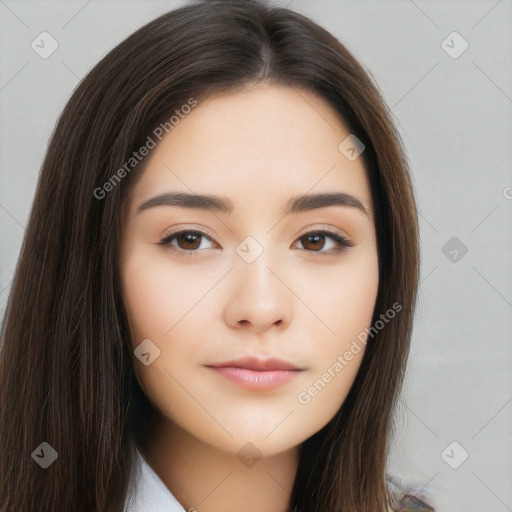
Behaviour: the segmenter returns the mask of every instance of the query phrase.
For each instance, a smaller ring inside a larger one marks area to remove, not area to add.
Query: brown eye
[[[179,234],[174,238],[176,238],[178,245],[181,249],[189,250],[193,250],[197,249],[200,245],[202,235],[192,232],[184,232]]]
[[[301,241],[304,248],[308,250],[312,250],[315,251],[319,250],[323,248],[325,244],[325,236],[319,234],[315,234],[309,235],[310,234],[301,237]]]
[[[301,245],[309,252],[323,254],[328,254],[332,252],[339,252],[345,250],[346,248],[353,247],[353,243],[349,240],[333,232],[327,231],[318,231],[314,232],[308,233],[299,238]],[[331,240],[331,246],[324,250],[327,238]]]
[[[167,246],[173,250],[177,251],[181,255],[193,255],[199,252],[201,244],[203,239],[211,241],[210,237],[203,233],[198,231],[192,231],[189,230],[172,233],[164,238],[159,243],[159,245]],[[176,243],[172,242],[176,239]]]

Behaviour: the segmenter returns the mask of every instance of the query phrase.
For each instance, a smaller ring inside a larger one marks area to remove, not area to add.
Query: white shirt
[[[137,456],[132,471],[131,480],[127,497],[125,504],[125,512],[186,512],[183,507],[144,458],[141,453],[137,449]]]
[[[127,496],[124,512],[189,512],[196,511],[192,508],[187,511],[178,501],[137,449],[136,451],[136,457],[132,471],[131,479]],[[387,482],[393,493],[399,496],[403,493],[403,489],[399,486],[392,479]],[[439,508],[436,506],[435,511],[440,512],[451,509]]]

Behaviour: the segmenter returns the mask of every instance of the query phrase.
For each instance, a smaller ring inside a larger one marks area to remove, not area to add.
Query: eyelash
[[[314,256],[329,255],[333,253],[338,254],[355,245],[350,240],[331,231],[325,230],[318,230],[306,233],[297,239],[298,240],[308,236],[317,235],[330,238],[336,242],[339,245],[326,251],[311,251],[304,249],[302,249],[313,254]],[[213,241],[209,235],[200,231],[194,230],[182,230],[170,234],[166,236],[157,244],[166,247],[175,252],[180,256],[197,256],[200,250],[196,249],[192,250],[188,250],[177,248],[170,244],[172,240],[181,234],[195,234],[204,237],[210,241]]]

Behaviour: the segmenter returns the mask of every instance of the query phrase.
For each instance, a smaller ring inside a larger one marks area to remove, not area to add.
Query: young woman
[[[394,510],[433,510],[416,497],[398,495],[385,471],[395,403],[401,387],[408,353],[418,277],[418,230],[415,203],[404,154],[385,103],[363,68],[335,37],[299,13],[253,1],[223,0],[197,3],[168,13],[144,26],[112,50],[83,80],[63,110],[48,148],[6,310],[0,366],[0,509],[7,511],[159,511],[372,512]]]

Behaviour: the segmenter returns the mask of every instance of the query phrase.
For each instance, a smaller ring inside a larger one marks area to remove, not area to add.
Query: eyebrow
[[[153,197],[146,201],[138,207],[136,214],[150,208],[164,206],[174,206],[192,209],[211,210],[229,214],[234,210],[234,204],[229,198],[212,195],[204,195],[180,192],[169,192]],[[281,213],[284,215],[313,210],[326,207],[333,206],[351,207],[359,210],[369,217],[368,209],[364,206],[360,200],[350,194],[339,192],[321,193],[304,195],[291,197],[284,206]]]

